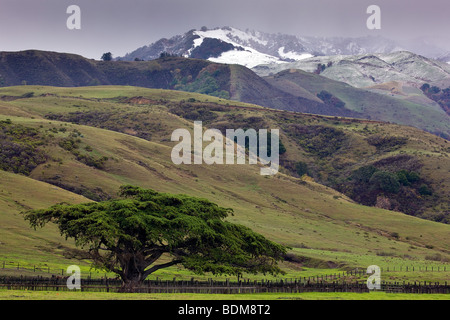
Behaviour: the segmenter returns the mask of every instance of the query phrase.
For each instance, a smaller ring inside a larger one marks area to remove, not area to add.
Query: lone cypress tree
[[[25,219],[29,221],[32,227],[42,227],[50,221],[57,224],[63,236],[75,239],[75,243],[86,250],[95,267],[118,274],[123,281],[122,292],[134,292],[149,275],[160,269],[179,264],[199,275],[209,271],[213,274],[240,275],[244,272],[277,274],[282,272],[277,265],[277,261],[282,259],[286,253],[286,247],[270,241],[246,227],[223,220],[233,211],[228,208],[223,208],[207,200],[184,195],[165,194],[132,186],[123,186],[120,193],[121,199],[75,205],[58,204],[47,209],[33,210],[25,213]],[[161,258],[164,262],[158,263]]]

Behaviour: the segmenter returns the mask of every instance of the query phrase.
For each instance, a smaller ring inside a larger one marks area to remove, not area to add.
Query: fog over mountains
[[[424,41],[405,44],[401,44],[395,41],[378,36],[367,36],[355,38],[347,37],[300,37],[278,33],[274,34],[250,30],[242,30],[231,27],[209,29],[203,27],[199,30],[191,30],[182,35],[177,35],[169,39],[163,38],[151,44],[137,49],[117,59],[130,61],[135,59],[148,60],[156,59],[163,52],[186,57],[206,59],[216,62],[234,64],[240,64],[250,68],[263,64],[293,62],[316,56],[347,55],[359,55],[377,53],[386,54],[399,51],[409,51],[446,62],[450,61],[450,57],[448,52]]]

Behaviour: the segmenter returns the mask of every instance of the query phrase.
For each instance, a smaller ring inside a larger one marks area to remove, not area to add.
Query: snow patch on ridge
[[[263,45],[267,45],[267,42],[261,40],[254,36],[240,30],[233,28],[226,28],[222,29],[218,29],[203,31],[194,31],[193,34],[200,37],[194,40],[193,47],[188,52],[189,56],[194,49],[202,44],[205,38],[211,38],[220,40],[231,44],[236,47],[240,47],[245,50],[234,50],[223,52],[218,58],[209,58],[208,60],[213,62],[231,64],[239,64],[251,68],[259,64],[284,63],[277,57],[262,53],[248,46],[252,41]]]
[[[278,49],[278,53],[281,58],[288,59],[297,60],[301,60],[314,57],[312,54],[306,53],[299,54],[291,51],[287,52],[284,52],[285,48],[286,47],[281,47]]]
[[[222,53],[219,57],[215,58],[209,58],[208,60],[218,63],[234,64],[238,64],[246,66],[248,68],[252,68],[258,65],[263,64],[267,64],[276,63],[278,64],[286,62],[281,61],[276,57],[264,54],[254,50],[245,50],[243,51],[233,50]]]
[[[232,44],[236,46],[248,45],[251,41],[256,42],[262,45],[267,45],[267,41],[262,40],[245,32],[235,28],[221,28],[219,29],[210,30],[204,31],[194,31],[194,34],[199,36],[202,38],[215,38]],[[240,42],[236,42],[237,39]]]

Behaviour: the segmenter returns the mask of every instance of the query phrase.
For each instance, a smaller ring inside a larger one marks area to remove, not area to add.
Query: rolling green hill
[[[264,77],[270,84],[295,96],[312,98],[323,91],[328,92],[345,103],[345,107],[358,114],[358,118],[362,118],[397,123],[416,127],[446,138],[450,138],[450,119],[438,105],[433,106],[428,102],[424,101],[426,97],[422,96],[419,92],[413,95],[398,94],[394,95],[392,92],[395,88],[395,84],[384,84],[385,87],[389,86],[389,95],[385,94],[376,93],[372,91],[353,87],[348,84],[330,79],[316,74],[294,69],[288,69],[280,72],[274,75]],[[379,85],[380,92],[385,92],[384,87]]]
[[[79,55],[32,50],[18,52],[0,52],[0,86],[11,86],[24,84],[33,85],[47,85],[65,87],[105,85],[125,85],[176,90],[194,92],[256,104],[271,108],[291,110],[305,112],[321,112],[327,114],[337,114],[318,101],[295,97],[272,86],[249,69],[242,66],[221,64],[199,59],[189,59],[178,57],[167,57],[150,61],[99,61],[87,59]],[[350,115],[349,110],[341,110],[340,115]]]
[[[448,116],[438,105],[425,97],[419,90],[411,87],[405,88],[406,94],[402,94],[402,88],[396,91],[386,87],[389,83],[368,89],[356,88],[344,83],[311,73],[292,69],[285,70],[275,75],[264,77],[259,76],[245,66],[221,64],[199,59],[190,59],[169,56],[150,61],[99,61],[88,59],[78,55],[34,50],[17,52],[0,52],[0,86],[11,86],[24,84],[69,87],[107,85],[124,85],[194,92],[258,105],[269,108],[315,114],[378,120],[413,126],[448,139],[450,135],[450,124]],[[331,99],[318,98],[319,93],[331,94]]]
[[[421,211],[418,215],[439,220],[439,214],[448,213],[449,167],[447,141],[414,128],[370,121],[308,115],[266,109],[200,94],[122,86],[63,88],[39,86],[20,86],[0,89],[0,133],[4,135],[2,151],[15,155],[18,161],[4,161],[1,176],[1,229],[0,259],[30,264],[41,263],[60,266],[74,263],[70,255],[73,245],[59,237],[55,228],[32,231],[18,213],[26,209],[44,207],[62,201],[72,203],[115,198],[120,185],[131,184],[163,192],[180,193],[203,197],[235,211],[230,220],[247,226],[275,241],[291,246],[294,254],[316,262],[312,264],[284,262],[283,267],[291,275],[331,272],[322,269],[331,267],[351,268],[372,265],[442,265],[448,262],[450,251],[448,240],[449,225],[371,206],[363,206],[331,187],[344,191],[355,190],[358,169],[372,165],[379,171],[395,173],[401,170],[417,173],[422,184],[426,184],[432,191],[432,195],[420,195],[415,182],[399,187],[410,195],[409,202],[416,204]],[[281,141],[286,150],[281,156],[283,168],[276,176],[261,176],[257,165],[174,165],[170,156],[173,144],[169,138],[174,129],[185,128],[191,131],[193,119],[202,120],[205,128],[280,128]],[[376,205],[382,207],[399,202],[400,196],[372,189],[380,199]],[[170,277],[187,275],[183,270],[173,268],[161,273]],[[429,274],[428,279],[440,279],[441,275]],[[356,180],[346,180],[351,175]]]

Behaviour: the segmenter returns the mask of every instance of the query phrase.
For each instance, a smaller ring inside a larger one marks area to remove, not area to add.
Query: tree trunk
[[[144,271],[134,259],[130,259],[126,267],[125,267],[121,276],[123,282],[120,292],[139,292],[140,287],[143,285],[143,281],[145,280]]]
[[[120,287],[120,292],[127,293],[133,293],[141,291],[139,290],[142,286],[143,282],[144,281],[137,278],[133,278],[135,279],[130,279],[124,280],[121,289]]]

